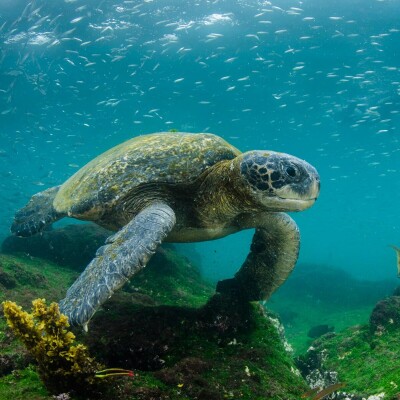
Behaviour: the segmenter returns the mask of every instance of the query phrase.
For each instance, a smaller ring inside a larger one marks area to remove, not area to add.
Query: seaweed
[[[75,335],[66,329],[69,325],[67,317],[61,314],[57,303],[52,303],[47,307],[44,299],[37,299],[32,302],[32,312],[28,313],[15,303],[10,301],[3,302],[3,311],[8,324],[15,336],[23,342],[29,352],[37,362],[39,375],[48,390],[55,394],[66,391],[73,391],[79,394],[96,391],[96,372],[103,367],[90,356],[85,345],[75,343]]]

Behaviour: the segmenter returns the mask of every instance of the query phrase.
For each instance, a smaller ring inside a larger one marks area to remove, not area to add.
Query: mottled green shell
[[[57,211],[77,216],[81,213],[97,213],[107,205],[115,204],[128,193],[140,184],[149,183],[166,183],[175,184],[192,182],[205,170],[221,160],[229,160],[234,158],[241,152],[220,137],[210,134],[172,133],[158,133],[136,137],[108,150],[94,159],[79,170],[62,185],[54,201],[54,206]]]

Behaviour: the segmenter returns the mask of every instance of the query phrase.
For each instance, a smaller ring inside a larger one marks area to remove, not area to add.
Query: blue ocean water
[[[312,209],[292,215],[303,233],[300,262],[340,267],[365,280],[396,277],[396,257],[389,244],[400,245],[400,135],[400,4],[398,0],[342,0],[331,2],[316,0],[281,0],[269,1],[247,0],[129,0],[125,1],[43,0],[1,0],[0,6],[0,239],[7,237],[14,213],[36,192],[61,183],[92,158],[112,146],[134,136],[172,129],[191,132],[212,132],[223,137],[241,150],[268,149],[290,153],[305,159],[318,169],[322,183],[321,196]],[[248,251],[252,232],[245,232],[217,241],[179,247],[189,254],[198,253],[206,274],[214,279],[231,276],[241,264]]]

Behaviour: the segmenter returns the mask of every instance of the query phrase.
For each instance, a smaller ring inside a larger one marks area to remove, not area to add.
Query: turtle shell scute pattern
[[[54,204],[56,211],[74,214],[73,210],[79,210],[79,212],[90,212],[87,207],[99,212],[106,207],[114,205],[130,191],[139,185],[146,183],[164,183],[169,184],[192,183],[204,171],[211,166],[222,160],[230,160],[239,155],[240,151],[218,136],[206,133],[200,134],[167,132],[135,137],[105,152],[87,164],[78,171],[62,185],[56,197]],[[86,207],[81,207],[85,203]]]

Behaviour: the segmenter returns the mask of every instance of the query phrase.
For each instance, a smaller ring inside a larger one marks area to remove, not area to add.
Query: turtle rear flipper
[[[87,331],[87,323],[96,311],[115,291],[121,287],[135,274],[145,266],[158,247],[173,228],[175,224],[175,213],[166,203],[155,203],[142,210],[136,217],[120,230],[106,240],[106,244],[98,249],[96,256],[89,264],[81,275],[68,290],[66,296],[60,303],[60,311],[68,317],[70,325],[82,325]]]
[[[26,206],[19,210],[15,215],[13,223],[11,227],[11,232],[17,236],[28,237],[43,230],[48,225],[64,217],[65,214],[57,212],[53,206],[54,199],[59,190],[60,186],[56,186],[38,193],[33,196],[32,197]]]

